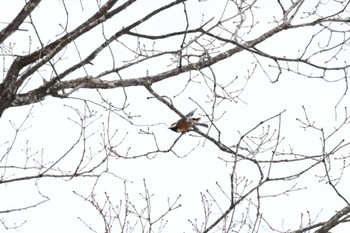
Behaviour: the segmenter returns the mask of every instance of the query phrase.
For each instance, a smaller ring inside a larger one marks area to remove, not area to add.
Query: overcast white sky
[[[157,155],[154,159],[112,160],[108,163],[109,170],[120,177],[104,174],[96,186],[97,199],[103,201],[105,191],[116,204],[123,198],[123,179],[127,180],[127,186],[130,199],[137,204],[143,203],[139,195],[143,192],[143,179],[145,179],[150,193],[154,194],[152,206],[155,215],[166,208],[167,198],[174,201],[181,193],[181,207],[168,215],[169,224],[163,232],[191,232],[192,228],[187,219],[202,221],[203,215],[200,193],[209,190],[225,210],[229,203],[216,185],[216,181],[229,194],[229,176],[233,165],[223,162],[221,158],[228,155],[221,153],[208,141],[189,133],[181,138],[174,149],[179,156],[189,155],[181,158],[170,153]],[[243,101],[223,103],[217,107],[216,116],[225,115],[216,123],[222,133],[222,141],[230,145],[237,144],[240,135],[253,127],[261,121],[283,111],[281,129],[284,142],[281,146],[285,148],[294,147],[294,152],[312,155],[321,153],[320,135],[310,130],[303,130],[296,118],[303,118],[303,105],[312,120],[329,132],[344,118],[344,107],[349,101],[348,95],[343,98],[339,107],[335,108],[344,91],[344,82],[326,82],[320,79],[308,79],[286,71],[278,82],[273,84],[259,66],[240,97]],[[69,182],[58,179],[43,179],[36,182],[42,194],[49,197],[50,201],[34,209],[1,216],[8,224],[26,222],[18,231],[25,232],[91,232],[78,218],[82,219],[98,232],[103,232],[103,223],[98,214],[86,201],[74,194],[73,190],[84,196],[88,195],[94,183],[93,179],[78,178]],[[40,103],[34,105],[31,114],[19,135],[10,163],[23,160],[27,141],[32,153],[42,153],[46,161],[50,162],[59,157],[76,141],[81,130],[72,120],[79,121],[78,115],[67,105],[85,111],[82,101],[71,99],[63,100],[49,97]],[[302,190],[289,194],[262,200],[263,215],[276,227],[283,231],[299,229],[302,213],[307,222],[306,212],[310,213],[311,221],[325,221],[337,210],[343,208],[344,204],[327,185],[318,181],[318,167],[300,180],[269,185],[262,189],[263,193],[277,194],[295,185]],[[155,133],[160,149],[167,149],[179,135],[166,128],[179,117],[156,99],[146,99],[151,95],[142,87],[126,88],[128,106],[127,111],[139,116],[133,120],[137,126],[132,126],[114,114],[110,123],[111,131],[118,130],[113,143],[120,142],[127,135],[123,143],[117,149],[119,154],[126,154],[130,146],[130,155],[137,155],[155,149],[153,137],[139,134],[140,129],[145,130],[149,127]],[[58,23],[64,23],[64,11],[60,0],[42,2],[34,12],[34,20],[44,44],[51,43],[62,30]],[[236,76],[240,77],[230,91],[238,90],[244,86],[244,79],[252,68],[253,58],[246,51],[213,66],[219,82],[226,84]],[[296,56],[301,44],[305,44],[315,28],[288,33],[284,33],[261,44],[258,48],[275,55]],[[2,185],[0,192],[2,209],[19,207],[40,200],[33,181]],[[184,115],[197,107],[190,97],[200,104],[207,112],[211,112],[211,104],[206,96],[210,93],[201,79],[197,78],[198,83],[193,83],[180,95],[172,99],[174,104]],[[140,32],[159,34],[184,29],[182,9],[177,8],[152,19],[140,28]],[[209,0],[200,2],[191,0],[187,5],[190,18],[190,27],[198,26],[202,17],[207,20],[221,12],[226,2]],[[0,121],[0,145],[12,139],[15,134],[10,121],[17,125],[22,123],[32,106],[7,109]],[[113,24],[104,25],[106,34],[111,33],[159,5],[159,1],[138,1],[134,6],[122,13],[120,18],[113,20]],[[68,30],[73,29],[98,9],[95,2],[82,1],[83,11],[79,1],[66,1],[70,11]],[[97,119],[87,130],[86,134],[94,134],[87,141],[87,146],[93,155],[101,147],[102,122],[107,123],[108,114],[95,106],[95,110],[100,112],[87,122]],[[15,33],[4,44],[15,43],[14,54],[25,54],[29,49],[29,36],[33,37],[31,51],[38,46],[29,24],[24,24],[20,28],[29,30]],[[253,37],[270,27],[276,3],[265,1],[254,19],[260,22],[247,38]],[[159,72],[169,64],[169,60],[160,60],[156,63],[140,64],[137,68],[120,72],[124,78],[133,78]],[[161,94],[172,97],[181,92],[189,73],[154,85],[154,89]],[[83,58],[102,41],[101,26],[76,41]],[[23,1],[0,1],[0,22],[10,22],[23,5]],[[93,75],[112,65],[110,54],[106,50],[86,70]],[[256,169],[250,162],[241,162],[237,168],[239,176],[256,180],[258,174]],[[122,89],[104,90],[103,95],[118,107],[125,103]],[[59,72],[79,59],[71,46],[57,67]],[[73,96],[99,101],[98,92],[91,90],[80,90]],[[114,55],[116,62],[120,64],[125,60],[131,59],[131,55],[119,45]],[[277,165],[273,167],[272,174],[279,175],[301,169],[299,164],[287,168]],[[69,160],[63,160],[59,167],[73,166],[80,157],[69,156]],[[174,40],[174,45],[157,41],[156,48],[160,50],[165,47],[178,46],[178,40]],[[343,191],[350,174],[347,170],[339,186]],[[261,61],[271,77],[276,77],[276,72],[269,68],[267,61]],[[37,76],[33,77],[27,89],[43,81]],[[121,38],[122,42],[127,43],[131,48],[136,45],[136,41]],[[350,130],[344,129],[337,138],[348,137]],[[71,79],[84,74],[83,70],[72,74]],[[279,125],[276,118],[270,125],[274,130]],[[82,144],[71,153],[81,153]],[[265,225],[260,232],[272,232]],[[214,216],[219,216],[219,209],[213,208]],[[246,205],[236,209],[244,213]],[[338,76],[328,73],[328,79]],[[345,232],[339,228],[331,232]],[[43,69],[42,75],[51,75]],[[217,135],[212,129],[208,134]],[[338,142],[330,141],[330,147]],[[1,154],[7,146],[1,146]],[[196,113],[203,115],[199,108]],[[209,75],[209,70],[203,70]]]

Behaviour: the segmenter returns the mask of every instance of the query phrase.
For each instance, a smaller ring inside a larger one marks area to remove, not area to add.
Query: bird
[[[196,108],[186,115],[185,114],[185,118],[183,118],[172,124],[169,128],[171,130],[175,132],[184,133],[192,129],[193,129],[194,126],[197,126],[208,127],[208,125],[203,123],[199,123],[200,118],[192,118],[193,114],[198,109]]]

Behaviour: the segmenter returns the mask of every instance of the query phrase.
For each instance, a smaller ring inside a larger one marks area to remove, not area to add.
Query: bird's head
[[[177,132],[177,123],[173,123],[169,128],[171,130],[175,132]]]

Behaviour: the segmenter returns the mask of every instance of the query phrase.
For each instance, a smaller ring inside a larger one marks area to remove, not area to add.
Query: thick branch
[[[328,231],[334,227],[339,224],[340,218],[346,216],[344,215],[348,215],[350,212],[350,205],[347,206],[343,208],[343,209],[339,211],[333,216],[319,229],[314,232],[317,233],[325,233],[330,232]]]
[[[81,25],[70,33],[66,34],[66,35],[45,47],[30,54],[26,56],[17,57],[12,64],[4,80],[0,85],[0,117],[5,110],[10,107],[12,102],[15,98],[16,93],[18,89],[26,79],[27,77],[31,75],[40,67],[50,60],[54,56],[63,48],[74,40],[78,37],[104,21],[107,19],[106,12],[113,7],[117,0],[110,0],[94,15]],[[37,63],[27,70],[19,77],[19,74],[22,69],[33,62],[37,62]],[[114,11],[118,12],[123,10],[120,6]],[[131,0],[126,3],[121,6],[123,6],[130,3],[136,0]],[[38,62],[39,59],[43,59],[42,60]]]
[[[12,33],[16,31],[23,22],[28,15],[34,10],[41,1],[42,0],[30,0],[23,8],[19,13],[12,21],[11,23],[0,32],[0,44],[4,42]]]

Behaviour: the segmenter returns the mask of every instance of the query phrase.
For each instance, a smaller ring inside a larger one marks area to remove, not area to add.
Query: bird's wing
[[[188,117],[186,118],[192,117],[194,113],[197,109],[197,108],[193,110],[185,116]]]

